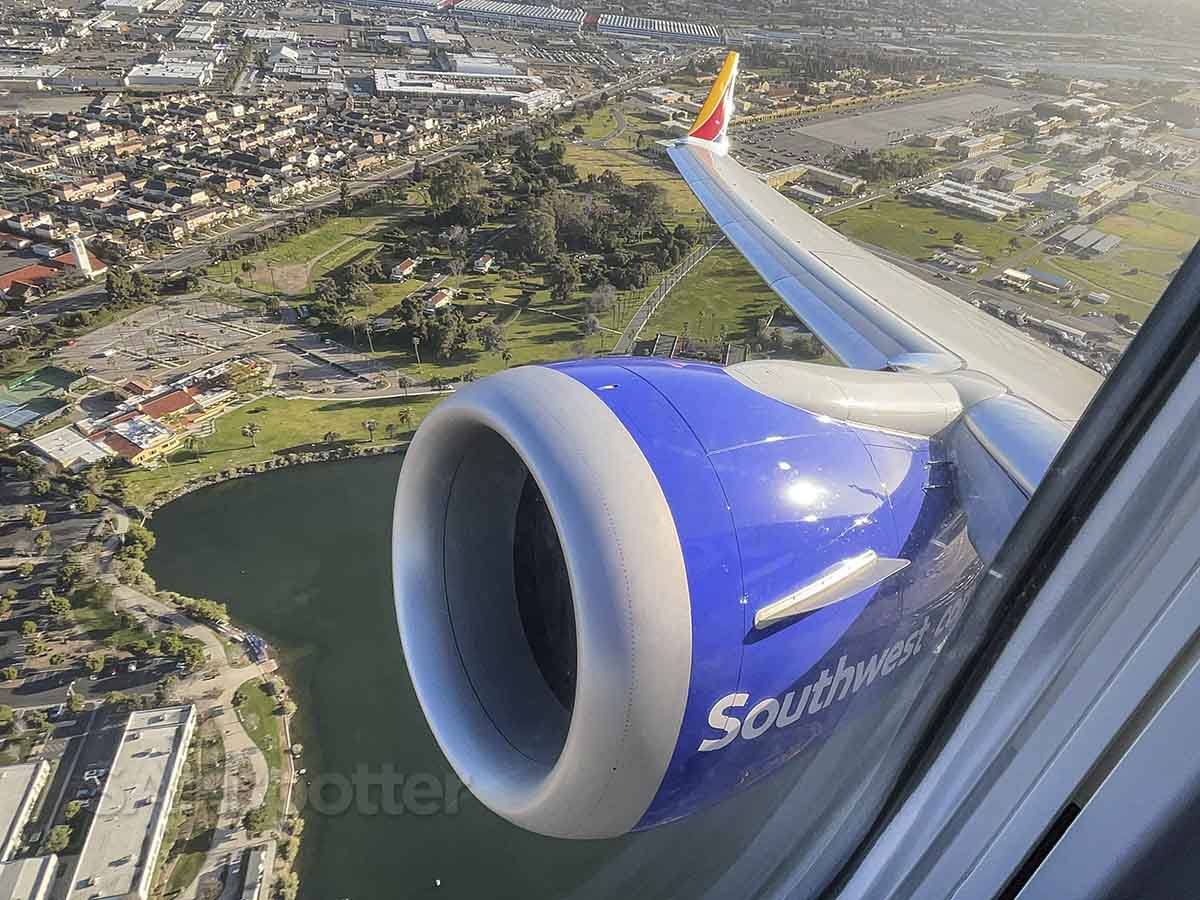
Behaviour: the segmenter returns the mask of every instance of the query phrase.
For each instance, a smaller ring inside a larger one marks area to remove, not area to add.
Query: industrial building
[[[90,828],[83,845],[72,882],[66,896],[68,900],[147,900],[196,719],[195,706],[188,705],[133,712],[126,724]]]
[[[414,12],[431,14],[443,11],[452,5],[452,0],[373,0],[373,4]]]
[[[248,41],[298,43],[299,39],[298,31],[273,28],[246,28],[243,33],[243,38]]]
[[[554,107],[562,103],[562,91],[542,87],[542,80],[535,76],[513,75],[491,75],[391,69],[375,69],[374,73],[376,94],[385,96],[392,95],[438,99],[476,100],[482,102],[515,107],[527,112],[536,112]]]
[[[1000,192],[980,188],[970,185],[943,180],[913,192],[912,196],[938,206],[992,221],[999,221],[1028,207],[1029,203],[1017,197]]]
[[[181,41],[201,43],[207,43],[211,41],[215,33],[215,24],[211,22],[185,22],[176,34],[176,40]]]
[[[0,864],[0,896],[14,900],[48,900],[57,868],[58,857],[53,854],[47,856],[31,857]]]
[[[0,767],[0,862],[6,862],[12,859],[21,842],[23,830],[49,776],[50,766],[45,760],[34,762]]]
[[[60,76],[66,71],[66,66],[48,65],[0,65],[0,89],[17,90],[45,90],[47,81]]]
[[[597,31],[602,35],[616,38],[654,40],[672,43],[696,43],[720,45],[724,43],[724,37],[720,29],[705,24],[646,18],[623,15],[605,15],[598,17]]]
[[[453,54],[447,54],[450,72],[462,74],[505,77],[519,74],[517,68],[511,64],[503,61],[494,54]]]
[[[155,0],[103,0],[101,8],[121,19],[135,19],[153,6]]]
[[[518,28],[536,28],[571,31],[578,31],[583,23],[585,15],[583,9],[533,5],[505,2],[498,0],[463,0],[453,6],[453,13],[457,18]]]
[[[225,8],[224,3],[219,0],[210,0],[201,5],[198,11],[199,15],[217,18],[223,14]]]
[[[124,84],[129,87],[160,88],[172,89],[190,87],[203,87],[211,83],[213,76],[213,68],[210,63],[154,63],[137,65],[130,69],[124,80]]]

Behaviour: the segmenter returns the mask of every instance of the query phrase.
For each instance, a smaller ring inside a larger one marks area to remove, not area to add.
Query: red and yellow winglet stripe
[[[733,92],[737,74],[739,54],[730,51],[697,118],[689,132],[689,137],[715,142],[722,142],[733,111]]]

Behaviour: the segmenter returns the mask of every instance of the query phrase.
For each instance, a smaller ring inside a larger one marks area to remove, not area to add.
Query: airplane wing
[[[967,303],[866,250],[800,209],[728,155],[727,127],[732,116],[738,54],[730,53],[690,134],[668,148],[670,157],[718,226],[778,294],[844,364],[851,368],[981,376],[1067,426],[1077,420],[1102,381],[1100,374],[1043,345]]]

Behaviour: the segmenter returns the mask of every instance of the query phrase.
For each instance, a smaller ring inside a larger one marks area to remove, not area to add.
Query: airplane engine
[[[871,374],[792,363],[789,384],[827,385],[842,371],[841,407],[813,411],[831,391],[811,389],[809,408],[771,396],[771,369],[655,360],[613,359],[516,368],[465,387],[430,413],[411,443],[399,478],[393,533],[394,586],[399,628],[412,682],[436,740],[463,782],[491,810],[527,830],[565,838],[607,837],[660,825],[717,801],[772,771],[827,736],[842,717],[879,707],[890,685],[932,651],[929,604],[970,565],[972,557],[946,536],[955,511],[954,491],[940,479],[936,436],[958,414],[952,392],[927,379],[886,372],[897,416],[914,424],[909,431],[869,424]]]

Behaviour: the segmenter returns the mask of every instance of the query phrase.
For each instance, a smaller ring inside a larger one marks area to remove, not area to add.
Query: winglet
[[[736,51],[730,51],[696,120],[688,133],[688,138],[706,141],[724,148],[728,146],[727,129],[734,112],[734,88],[737,76],[739,55]]]

